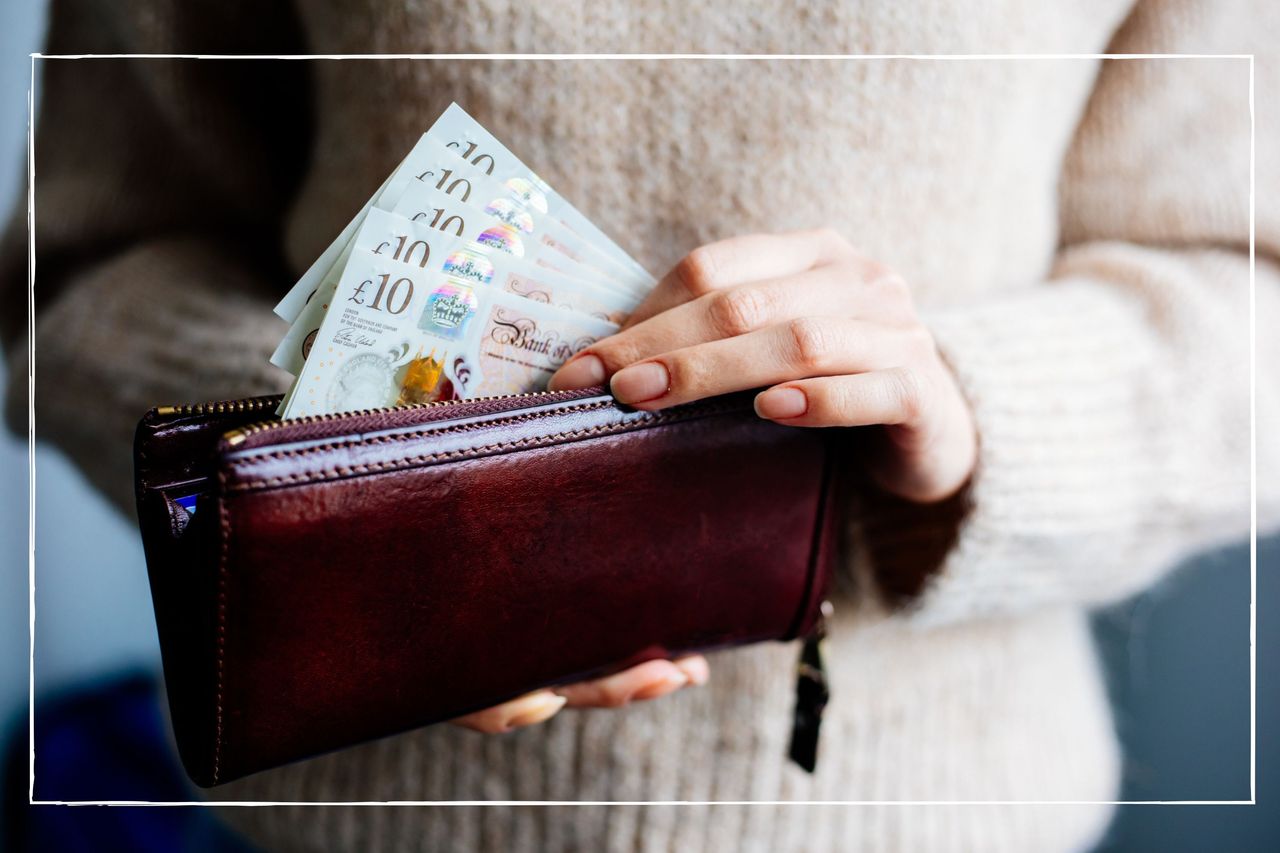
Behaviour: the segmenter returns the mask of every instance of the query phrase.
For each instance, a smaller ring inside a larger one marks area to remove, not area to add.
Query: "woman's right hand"
[[[699,654],[672,661],[652,660],[604,678],[555,688],[539,690],[487,709],[457,718],[452,723],[484,733],[496,734],[544,722],[564,707],[618,708],[635,701],[651,700],[674,692],[684,687],[704,684],[710,675],[706,659]]]

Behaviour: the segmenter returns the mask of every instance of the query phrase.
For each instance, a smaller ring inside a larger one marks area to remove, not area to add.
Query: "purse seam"
[[[360,474],[383,473],[415,467],[424,463],[445,460],[474,458],[497,451],[600,434],[625,431],[640,424],[649,425],[666,421],[686,419],[661,413],[656,413],[639,421],[605,424],[547,435],[530,437],[476,447],[415,456],[388,462],[374,462],[351,466],[338,466],[320,471],[270,478],[225,486],[225,471],[223,477],[226,492],[244,492],[276,487],[326,481]],[[529,413],[513,418],[391,436],[382,436],[297,450],[281,450],[252,457],[280,459],[303,456],[329,450],[368,445],[372,443],[390,443],[431,435],[475,431],[499,424],[503,425],[577,411],[586,411],[613,405],[605,402],[542,413]],[[735,411],[732,406],[702,410],[699,415],[709,416]]]
[[[241,458],[283,458],[287,456],[301,456],[317,452],[378,443],[390,443],[433,435],[470,431],[571,413],[591,411],[612,407],[614,401],[603,400],[595,402],[540,410],[518,410],[508,413],[495,413],[503,416],[491,420],[449,425],[447,421],[438,421],[412,432],[399,432],[393,435],[373,436],[328,443],[299,450],[279,450],[251,455],[246,454]],[[690,419],[696,415],[712,415],[732,411],[735,407],[722,405],[685,412]],[[651,419],[668,419],[674,417],[670,412],[642,412]]]
[[[281,449],[253,455],[251,459],[300,457],[324,451],[376,444],[389,444],[434,435],[470,432],[498,425],[508,425],[558,415],[595,410],[612,406],[610,400],[594,403],[577,405],[564,408],[530,412],[526,411],[495,419],[463,424],[451,424],[439,421],[437,427],[427,427],[411,432],[403,432],[392,435],[378,435],[355,439],[348,439],[296,450]]]
[[[816,507],[809,559],[804,588],[799,607],[789,627],[785,640],[798,638],[801,627],[812,610],[816,599],[820,599],[820,579],[822,558],[833,545],[829,540],[829,519],[834,510],[834,480],[835,472],[828,448],[824,446],[824,458],[819,483],[819,494]]]
[[[212,767],[212,783],[217,784],[219,780],[224,733],[225,659],[227,603],[227,571],[230,531],[230,516],[225,497],[226,485],[226,472],[219,472],[219,481],[223,495],[219,495],[220,533],[220,544],[218,578],[215,695],[215,718],[214,749]]]

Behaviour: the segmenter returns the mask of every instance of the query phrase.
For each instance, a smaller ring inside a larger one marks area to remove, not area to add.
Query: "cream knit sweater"
[[[280,800],[1110,800],[1121,768],[1084,611],[1144,588],[1187,553],[1244,535],[1249,523],[1249,65],[1248,60],[936,59],[567,61],[322,61],[311,63],[51,63],[46,66],[37,154],[37,409],[40,434],[61,444],[102,488],[128,503],[130,428],[149,405],[266,392],[286,385],[266,358],[283,329],[269,308],[448,101],[457,100],[656,273],[698,244],[731,234],[828,224],[905,276],[972,404],[981,435],[981,460],[966,503],[924,508],[864,501],[851,515],[849,556],[828,651],[834,693],[814,777],[784,762],[796,649],[772,644],[714,655],[710,685],[618,711],[564,712],[545,725],[495,738],[441,725],[267,773],[215,790],[214,797]],[[817,4],[465,0],[307,4],[298,13],[261,3],[123,5],[100,0],[68,0],[54,8],[52,51],[706,51],[890,53],[1257,52],[1280,40],[1277,4],[1221,2],[840,2]],[[1107,805],[239,808],[227,815],[271,850],[1074,850],[1089,846],[1108,823]],[[1257,207],[1259,365],[1280,361],[1274,322],[1280,290],[1280,176],[1263,151],[1276,140],[1275,111],[1259,109]],[[1265,529],[1279,514],[1277,444],[1258,444],[1259,519]],[[22,304],[22,225],[10,235],[4,270],[5,305]],[[1256,399],[1260,431],[1280,422],[1280,387],[1262,375]],[[1258,62],[1258,97],[1280,93],[1277,65]],[[3,319],[19,370],[24,333],[15,311]]]

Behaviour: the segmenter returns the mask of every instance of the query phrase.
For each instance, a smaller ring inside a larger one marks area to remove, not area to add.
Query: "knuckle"
[[[829,224],[825,224],[816,229],[816,235],[818,239],[830,246],[837,247],[847,248],[849,245],[837,228]]]
[[[925,326],[917,324],[911,327],[906,331],[907,339],[907,349],[909,354],[918,358],[930,357],[936,350],[935,341],[930,331]]]
[[[877,293],[878,298],[892,305],[901,306],[910,306],[912,302],[911,290],[905,279],[900,275],[877,264],[872,271],[873,286]]]
[[[851,383],[837,379],[823,384],[823,392],[818,398],[816,407],[811,402],[811,408],[818,408],[818,414],[829,422],[836,423],[852,422],[858,412],[862,407],[862,402]]]
[[[668,372],[670,393],[681,395],[696,395],[708,386],[710,371],[701,359],[692,354],[673,355],[663,357],[663,362]]]
[[[923,411],[925,400],[920,374],[915,369],[900,367],[889,370],[890,392],[906,421],[914,421],[919,419]]]
[[[910,289],[906,281],[900,274],[889,272],[880,277],[887,292],[903,300],[909,300],[910,296]]]
[[[831,335],[827,324],[818,318],[802,317],[790,321],[787,327],[793,352],[793,360],[799,367],[812,370],[820,370],[829,363],[831,355]]]
[[[705,246],[695,249],[679,261],[675,269],[677,278],[688,293],[694,297],[702,296],[715,289],[715,284],[718,266],[714,251],[710,247]]]
[[[854,248],[836,227],[829,225],[825,225],[816,229],[815,236],[821,244],[827,247],[832,256],[836,258],[846,258],[855,254]]]
[[[604,366],[607,374],[611,374],[640,359],[641,354],[636,342],[632,340],[632,336],[628,334],[618,334],[597,343],[588,351],[600,359]]]
[[[719,292],[709,296],[708,311],[713,327],[725,337],[735,337],[761,328],[768,320],[768,310],[767,299],[757,288],[736,288]]]

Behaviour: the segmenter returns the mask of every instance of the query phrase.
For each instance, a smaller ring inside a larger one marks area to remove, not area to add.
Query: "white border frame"
[[[28,685],[28,742],[31,752],[27,806],[654,806],[1257,806],[1257,599],[1258,569],[1257,397],[1256,146],[1257,120],[1253,97],[1254,54],[324,54],[31,54],[31,86],[27,91],[27,263],[28,503],[28,609],[31,644]],[[320,59],[525,60],[534,61],[732,59],[747,60],[869,60],[902,59],[933,61],[976,60],[1101,59],[1247,59],[1249,64],[1249,799],[1161,799],[864,800],[544,800],[535,799],[455,800],[224,800],[36,800],[36,235],[36,60],[74,60],[78,59],[264,59],[311,60]]]

